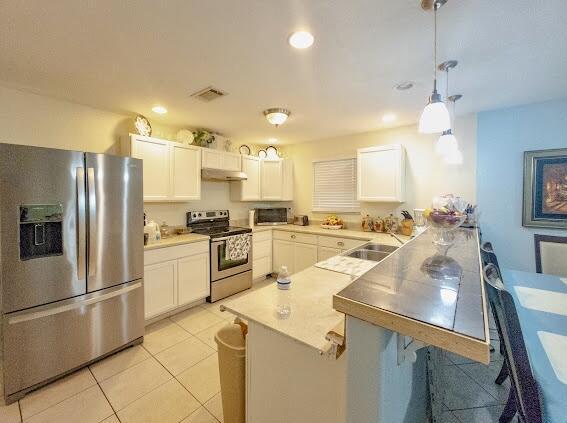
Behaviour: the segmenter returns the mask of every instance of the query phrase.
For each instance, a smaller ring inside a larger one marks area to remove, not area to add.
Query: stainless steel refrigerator
[[[99,154],[6,144],[0,144],[0,286],[2,321],[2,350],[3,394],[6,401],[11,402],[23,396],[26,392],[110,353],[142,340],[144,330],[143,271],[143,219],[142,160]]]

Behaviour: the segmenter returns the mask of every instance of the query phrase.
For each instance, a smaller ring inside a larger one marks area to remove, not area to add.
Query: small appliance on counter
[[[299,226],[308,226],[309,224],[309,220],[307,215],[298,215],[294,217],[294,219],[293,224]]]
[[[262,226],[277,225],[283,225],[288,224],[288,209],[284,207],[279,208],[259,208],[255,209],[255,221],[256,225]]]

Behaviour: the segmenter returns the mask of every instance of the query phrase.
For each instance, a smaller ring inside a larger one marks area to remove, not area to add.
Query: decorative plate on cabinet
[[[137,115],[135,121],[135,127],[139,134],[143,136],[151,136],[152,130],[149,120],[145,117],[141,115]]]
[[[239,148],[239,150],[240,154],[245,155],[249,155],[251,154],[251,150],[249,146],[247,145],[241,145]]]
[[[266,148],[267,158],[272,159],[278,159],[279,157],[278,151],[276,147],[272,146],[270,146]]]
[[[177,142],[178,142],[189,145],[193,142],[194,138],[194,137],[193,133],[189,130],[185,129],[182,129],[177,132],[176,137]]]
[[[267,152],[264,150],[259,150],[258,153],[258,157],[262,159],[268,158],[267,157]]]

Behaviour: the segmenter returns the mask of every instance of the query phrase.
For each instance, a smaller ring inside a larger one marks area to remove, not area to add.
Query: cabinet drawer
[[[169,260],[174,260],[179,258],[201,253],[209,252],[209,241],[201,241],[193,243],[175,246],[146,251],[144,253],[144,264],[149,265],[162,262]]]
[[[255,260],[264,257],[271,257],[272,253],[272,242],[271,240],[259,241],[254,240],[253,243],[253,259]]]
[[[273,234],[274,239],[282,240],[286,240],[296,242],[317,245],[317,235],[308,234],[295,232],[279,231],[275,230]]]
[[[272,272],[272,268],[271,257],[262,257],[253,261],[253,279],[258,279],[256,278],[262,277]]]
[[[259,242],[268,240],[272,241],[272,231],[270,230],[265,230],[267,231],[254,232],[253,235],[253,241],[255,242]]]
[[[318,245],[326,247],[336,248],[346,250],[357,247],[369,241],[344,238],[325,236],[319,236]]]

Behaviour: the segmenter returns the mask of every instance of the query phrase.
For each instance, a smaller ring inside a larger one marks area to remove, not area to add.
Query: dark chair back
[[[480,248],[481,257],[483,262],[483,267],[487,265],[488,264],[493,264],[500,270],[496,254],[495,253],[493,247],[491,243],[487,241],[482,244]]]
[[[541,407],[537,383],[533,376],[518,317],[512,296],[505,288],[498,268],[493,262],[484,267],[484,279],[490,303],[494,313],[497,326],[501,339],[504,343],[505,360],[508,367],[511,383],[511,388],[515,392],[516,409],[522,422],[538,423],[542,421]]]

